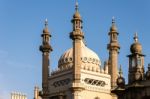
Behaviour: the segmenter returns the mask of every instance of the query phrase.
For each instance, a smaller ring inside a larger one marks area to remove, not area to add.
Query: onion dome
[[[117,84],[120,88],[121,87],[125,85],[125,79],[122,77],[118,77],[117,80]]]
[[[73,18],[76,18],[81,19],[81,18],[80,14],[77,10],[73,16]]]
[[[120,64],[119,75],[119,77],[117,79],[117,83],[118,87],[122,87],[121,88],[125,86],[125,79],[123,78],[123,74],[122,69]]]
[[[75,9],[76,11],[74,15],[73,14],[73,18],[77,19],[75,18],[80,19],[81,19],[80,12],[79,14],[78,7],[78,2],[76,2]]]
[[[45,23],[45,28],[43,29],[43,33],[48,34],[49,34],[48,25],[48,20],[46,18]]]
[[[49,32],[48,28],[44,28],[46,29],[43,29],[43,33],[49,33]]]
[[[150,80],[150,63],[148,66],[148,71],[146,73],[146,80]]]
[[[87,47],[85,45],[82,40],[81,43],[81,65],[88,65],[93,67],[100,68],[101,62],[97,54]],[[65,68],[69,66],[72,66],[73,64],[73,48],[71,48],[68,50],[63,54],[62,55],[59,60],[58,63],[58,68],[61,68],[59,69],[64,68]]]
[[[110,31],[117,31],[117,28],[115,24],[115,18],[113,16],[112,21],[112,26],[110,27]]]
[[[131,45],[130,49],[131,53],[136,53],[141,54],[142,52],[142,46],[138,41],[138,37],[136,32],[134,39],[135,42]]]

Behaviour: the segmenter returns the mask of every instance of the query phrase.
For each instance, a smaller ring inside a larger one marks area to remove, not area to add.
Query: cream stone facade
[[[42,45],[40,46],[40,50],[42,53],[42,90],[39,90],[38,87],[35,87],[34,94],[34,99],[118,99],[133,99],[132,94],[139,96],[134,93],[135,89],[134,89],[137,84],[140,85],[138,88],[143,88],[138,92],[145,90],[143,94],[147,94],[143,96],[149,96],[150,92],[150,85],[148,80],[150,79],[150,65],[145,78],[144,69],[144,56],[142,53],[142,49],[141,45],[137,41],[137,36],[134,37],[135,43],[131,45],[131,55],[129,55],[129,84],[125,86],[125,81],[123,77],[121,67],[120,68],[118,76],[118,56],[120,48],[118,37],[119,33],[117,32],[117,28],[115,24],[115,19],[113,18],[109,33],[108,32],[109,38],[109,42],[107,46],[109,56],[107,61],[104,62],[104,66],[102,66],[101,61],[98,55],[84,44],[84,34],[82,30],[82,19],[78,7],[78,3],[76,3],[75,12],[71,21],[73,25],[72,31],[70,33],[70,38],[72,41],[72,47],[63,53],[58,61],[58,65],[56,69],[49,72],[51,69],[49,55],[52,51],[52,48],[50,44],[50,39],[51,35],[48,30],[48,20],[45,21],[45,27],[41,36],[42,38]],[[146,98],[136,98],[139,99],[148,99]],[[127,90],[131,88],[132,91]],[[133,87],[129,86],[133,84]],[[133,82],[138,81],[138,83]]]
[[[58,68],[50,73],[49,72],[49,54],[52,50],[52,48],[49,42],[51,36],[48,30],[48,26],[47,19],[45,23],[45,28],[42,35],[43,41],[41,46],[40,47],[40,51],[43,53],[42,58],[43,56],[42,67],[42,91],[40,91],[36,86],[35,88],[35,92],[34,99],[40,99],[39,95],[40,96],[44,99],[103,99],[107,98],[108,99],[112,99],[111,90],[111,75],[110,77],[108,66],[109,66],[108,62],[105,62],[105,67],[101,66],[101,61],[97,54],[86,46],[84,43],[84,34],[82,31],[82,20],[80,14],[78,10],[78,4],[76,4],[75,13],[72,20],[73,26],[73,30],[70,34],[70,37],[73,41],[73,47],[63,53],[58,61]]]
[[[104,70],[101,66],[101,62],[99,58],[93,51],[86,47],[84,43],[81,40],[81,59],[80,57],[81,63],[81,70],[80,83],[79,83],[76,85],[73,82],[73,48],[72,48],[68,50],[61,56],[59,60],[58,69],[52,72],[50,77],[49,78],[49,89],[54,89],[50,91],[50,97],[55,97],[60,95],[60,94],[67,99],[73,99],[72,87],[80,87],[81,89],[77,94],[78,99],[87,99],[93,97],[93,99],[100,97],[111,97],[110,92],[111,87],[110,82],[110,76],[108,73],[108,69],[106,69]]]

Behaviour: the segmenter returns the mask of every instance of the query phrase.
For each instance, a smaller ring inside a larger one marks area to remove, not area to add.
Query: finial
[[[115,17],[113,15],[112,20],[112,26],[110,27],[110,31],[114,31],[117,32],[117,28],[115,24]]]
[[[45,22],[45,27],[49,26],[48,25],[48,19],[46,17]]]
[[[113,15],[112,19],[112,23],[115,23],[115,17]]]
[[[122,66],[120,65],[119,71],[119,75],[121,78],[123,73],[122,70]]]
[[[75,5],[75,10],[78,11],[78,4],[77,0],[76,0]]]
[[[137,31],[134,36],[134,41],[137,42],[138,42],[138,36]]]

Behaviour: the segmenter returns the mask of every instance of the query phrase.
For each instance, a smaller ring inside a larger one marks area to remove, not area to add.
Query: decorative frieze
[[[101,62],[97,59],[89,57],[81,57],[81,61],[85,63],[91,63],[97,65],[101,65]],[[60,59],[58,63],[59,65],[59,66],[64,64],[71,63],[73,62],[73,58],[71,57],[66,57],[68,58],[62,58],[61,61]]]
[[[54,87],[58,87],[68,85],[69,84],[71,80],[68,78],[66,79],[54,82],[53,85]]]
[[[86,84],[90,84],[90,85],[103,87],[106,85],[107,85],[105,81],[93,79],[89,78],[85,78],[84,81]]]

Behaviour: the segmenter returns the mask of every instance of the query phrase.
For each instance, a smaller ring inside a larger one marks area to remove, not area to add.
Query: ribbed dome
[[[136,42],[132,44],[130,48],[131,53],[142,53],[142,47],[140,43]]]
[[[91,64],[91,63],[95,65],[96,66],[100,66],[101,64],[100,60],[96,53],[92,51],[92,50],[88,48],[84,45],[83,41],[81,41],[81,59],[82,63],[86,63]],[[72,65],[73,63],[73,48],[71,48],[65,52],[60,58],[58,63],[58,67],[60,68],[64,68],[68,65]]]
[[[131,53],[136,53],[141,54],[142,52],[142,45],[138,42],[138,38],[137,33],[135,33],[134,40],[135,42],[131,45],[130,49]]]

